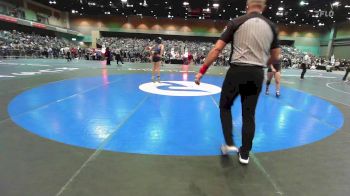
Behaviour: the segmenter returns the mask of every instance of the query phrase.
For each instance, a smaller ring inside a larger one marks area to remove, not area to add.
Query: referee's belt
[[[264,68],[265,66],[258,65],[245,63],[231,63],[233,62],[229,63],[230,65],[230,67],[238,67],[236,66],[241,67],[251,67]]]

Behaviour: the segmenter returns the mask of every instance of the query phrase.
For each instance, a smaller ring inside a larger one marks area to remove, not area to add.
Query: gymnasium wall
[[[339,58],[342,59],[349,59],[350,57],[350,45],[346,46],[335,46],[334,49],[334,54],[337,59]]]
[[[37,21],[37,14],[35,12],[31,10],[25,9],[25,19],[31,21]]]
[[[333,45],[333,54],[334,54],[336,58],[345,59],[350,59],[350,23],[349,21],[337,25],[336,27],[337,29]]]
[[[156,19],[153,17],[143,17],[142,19],[139,17],[133,16],[126,18],[127,17],[107,16],[101,16],[99,17],[74,17],[70,19],[71,28],[77,30],[86,35],[91,34],[91,31],[95,30],[104,31],[120,32],[141,33],[147,33],[168,34],[192,36],[218,36],[226,25],[226,21],[218,21],[214,22],[210,20],[195,20],[173,19],[162,18]]]
[[[336,39],[350,39],[350,22],[346,22],[341,24],[340,23],[337,27],[337,30]]]
[[[323,57],[327,57],[328,53],[328,47],[326,46],[320,46],[320,55],[318,56]]]
[[[318,56],[326,58],[330,55],[328,53],[329,47],[328,49],[329,44],[332,40],[333,36],[332,38],[333,33],[332,35],[332,30],[327,30],[329,31],[325,31],[321,33],[320,38],[320,55]]]
[[[316,29],[310,26],[302,26],[302,27],[295,25],[290,25],[288,26],[282,25],[280,26],[279,27],[279,36],[281,40],[292,40],[294,41],[294,45],[296,48],[301,50],[305,52],[311,53],[315,55],[320,56],[320,48],[321,36],[320,29]]]
[[[218,37],[225,27],[228,21],[198,20],[172,19],[164,18],[144,17],[142,18],[134,16],[125,17],[109,16],[85,17],[76,17],[72,16],[70,22],[71,28],[84,34],[87,36],[91,36],[91,31],[103,31],[120,32],[160,34],[174,35],[197,36]],[[315,28],[309,27],[287,26],[280,26],[280,39],[287,40],[291,40],[295,42],[295,47],[306,52],[310,52],[316,55],[320,55],[320,34]]]

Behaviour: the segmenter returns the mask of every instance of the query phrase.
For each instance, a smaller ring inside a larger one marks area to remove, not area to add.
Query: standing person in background
[[[106,65],[109,66],[111,65],[111,59],[112,57],[109,47],[106,48],[105,56],[107,61]]]
[[[306,54],[303,59],[301,66],[302,71],[301,76],[301,80],[303,80],[305,75],[307,71],[308,66],[311,64],[311,59],[308,54]]]
[[[335,56],[334,53],[331,57],[331,58],[330,62],[333,67],[335,64],[336,58],[335,60]]]
[[[287,57],[288,67],[286,68],[291,68],[292,66],[292,61],[290,56]]]
[[[189,65],[189,59],[188,58],[189,54],[185,48],[185,53],[182,55],[183,65]]]
[[[162,43],[162,39],[163,38],[159,37],[155,39],[156,44],[152,49],[152,60],[153,64],[152,77],[152,82],[155,82],[155,76],[157,73],[157,81],[160,82],[160,72],[161,62],[163,57],[164,51],[164,46]]]
[[[83,51],[82,48],[79,47],[78,52],[79,57],[78,55],[79,60],[82,59],[83,55]]]
[[[75,59],[77,58],[77,49],[73,47],[71,49],[72,58]]]
[[[67,57],[67,62],[68,62],[72,61],[71,52],[69,48],[64,49],[66,50],[66,57],[67,55],[66,59]]]
[[[347,60],[346,63],[346,72],[343,78],[343,81],[348,81],[347,78],[350,71],[350,60]]]
[[[130,49],[127,54],[128,54],[129,63],[130,62],[132,62],[132,55]]]
[[[192,63],[193,59],[193,55],[189,52],[188,57],[189,65]]]
[[[147,63],[150,58],[151,52],[151,48],[149,47],[145,47],[144,51],[144,55],[143,62],[146,63]]]
[[[122,58],[122,52],[120,48],[118,46],[117,49],[115,51],[115,59],[116,57],[117,64],[119,67],[119,63],[120,61],[123,65],[124,64]]]
[[[220,101],[220,114],[223,133],[226,144],[221,147],[222,154],[226,155],[230,152],[238,151],[240,164],[249,164],[249,154],[252,149],[253,141],[255,133],[255,110],[262,87],[264,79],[264,66],[278,63],[281,52],[279,44],[278,35],[275,25],[269,20],[261,15],[266,6],[266,0],[248,0],[246,9],[248,13],[229,22],[225,30],[214,47],[209,53],[202,67],[196,77],[196,84],[200,84],[201,79],[208,69],[210,65],[216,61],[220,54],[228,43],[232,43],[230,62],[231,67],[228,71],[223,84]],[[233,129],[231,108],[238,95],[241,96],[243,127],[242,128],[242,145],[239,150],[235,147],[232,133]]]

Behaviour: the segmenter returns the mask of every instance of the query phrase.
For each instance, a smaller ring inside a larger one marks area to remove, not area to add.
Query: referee
[[[307,69],[311,63],[311,60],[308,54],[306,54],[303,59],[303,61],[301,65],[302,72],[301,75],[300,79],[303,80],[305,75],[307,71]]]
[[[264,78],[264,68],[268,65],[278,63],[281,51],[279,45],[278,34],[275,25],[269,20],[261,15],[266,6],[266,0],[247,0],[247,14],[230,21],[222,35],[214,47],[209,53],[202,67],[196,77],[196,83],[199,85],[202,78],[211,64],[217,59],[219,55],[228,43],[232,45],[230,61],[230,66],[223,84],[220,102],[220,115],[223,132],[226,144],[221,147],[222,155],[226,155],[230,152],[238,151],[240,164],[249,164],[249,154],[251,150],[255,132],[255,111]],[[234,145],[232,133],[233,130],[231,108],[239,94],[241,97],[243,122],[242,133],[242,145],[239,150]]]
[[[343,81],[347,81],[347,78],[350,71],[350,60],[347,60],[346,63],[346,72],[343,78]]]

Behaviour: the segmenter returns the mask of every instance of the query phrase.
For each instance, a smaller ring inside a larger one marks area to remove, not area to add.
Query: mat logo
[[[186,97],[195,96],[207,96],[217,94],[221,92],[221,88],[217,86],[209,84],[203,83],[199,86],[194,83],[195,82],[185,81],[164,81],[160,83],[151,83],[153,82],[143,84],[139,86],[139,89],[145,92],[155,94],[169,96],[182,96]]]

